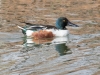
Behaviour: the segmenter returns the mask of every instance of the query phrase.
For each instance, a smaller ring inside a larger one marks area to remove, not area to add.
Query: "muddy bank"
[[[39,24],[46,24],[55,25],[55,20],[59,17],[63,16],[68,18],[68,19],[74,23],[75,23],[81,26],[81,25],[83,26],[84,25],[88,25],[89,27],[93,26],[97,25],[96,26],[100,28],[100,8],[99,10],[100,6],[100,1],[98,0],[93,0],[85,1],[81,0],[73,1],[74,0],[66,1],[65,0],[61,1],[60,0],[56,1],[50,0],[52,1],[41,0],[37,1],[33,0],[29,1],[21,0],[16,1],[12,0],[13,1],[5,0],[1,0],[1,4],[0,5],[1,5],[0,14],[1,18],[0,16],[0,31],[6,31],[10,32],[14,31],[18,31],[18,27],[17,29],[16,25],[23,26],[28,22],[28,23]]]

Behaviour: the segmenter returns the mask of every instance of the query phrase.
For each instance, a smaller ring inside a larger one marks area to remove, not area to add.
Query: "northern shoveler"
[[[56,22],[56,26],[44,25],[39,24],[41,25],[38,24],[34,24],[26,23],[27,25],[24,27],[17,26],[19,27],[17,28],[20,28],[21,29],[23,34],[27,36],[29,36],[37,38],[48,38],[56,36],[66,36],[70,33],[69,32],[66,28],[66,26],[70,26],[79,27],[78,25],[72,23],[65,17],[62,17],[58,18]]]

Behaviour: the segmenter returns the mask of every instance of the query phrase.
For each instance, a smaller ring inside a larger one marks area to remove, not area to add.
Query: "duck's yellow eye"
[[[66,22],[66,20],[63,20],[63,22]]]

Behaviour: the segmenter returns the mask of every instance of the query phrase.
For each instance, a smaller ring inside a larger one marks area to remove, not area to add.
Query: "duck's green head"
[[[66,25],[67,26],[80,27],[77,25],[72,23],[65,17],[61,17],[57,19],[56,23],[56,27],[59,29],[66,29]]]
[[[65,29],[65,27],[66,27],[68,23],[68,19],[65,17],[61,17],[57,19],[56,23],[56,27],[59,29]]]

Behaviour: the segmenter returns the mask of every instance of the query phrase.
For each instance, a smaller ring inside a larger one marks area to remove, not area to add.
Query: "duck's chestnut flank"
[[[37,31],[32,34],[32,37],[35,39],[42,39],[49,38],[53,38],[54,36],[52,32],[51,31],[41,30],[39,31]]]

